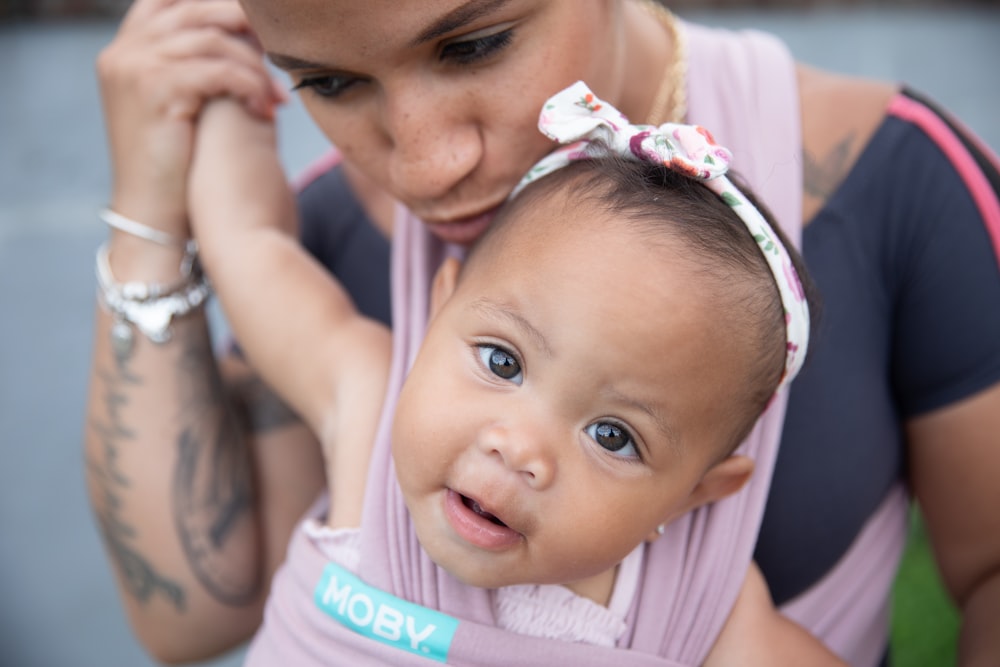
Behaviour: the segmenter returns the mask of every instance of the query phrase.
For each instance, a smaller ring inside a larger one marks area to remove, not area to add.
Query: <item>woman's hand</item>
[[[122,214],[179,237],[188,237],[186,186],[193,150],[195,124],[206,100],[227,95],[241,101],[246,108],[259,117],[273,118],[273,107],[285,97],[271,77],[250,34],[248,24],[237,0],[137,0],[128,12],[114,40],[101,52],[97,64],[113,166],[113,208]]]

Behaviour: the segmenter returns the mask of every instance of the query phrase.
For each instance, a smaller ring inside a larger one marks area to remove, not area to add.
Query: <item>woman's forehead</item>
[[[246,0],[241,1],[254,27],[265,41],[270,38],[281,41],[314,37],[328,43],[331,39],[345,40],[353,44],[372,40],[397,46],[410,45],[415,46],[487,20],[505,11],[529,8],[536,5],[547,4],[545,0]]]

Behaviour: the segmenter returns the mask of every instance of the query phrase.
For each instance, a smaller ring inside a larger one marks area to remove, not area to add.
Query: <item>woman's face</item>
[[[521,176],[553,146],[537,129],[537,119],[545,99],[577,80],[584,80],[601,97],[618,104],[624,61],[622,7],[615,0],[292,0],[243,0],[244,8],[271,61],[287,72],[316,123],[353,164],[411,209],[445,240],[466,244],[478,237]]]

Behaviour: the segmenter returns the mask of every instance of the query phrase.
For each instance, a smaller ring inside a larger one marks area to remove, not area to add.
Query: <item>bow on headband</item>
[[[634,125],[617,109],[596,97],[583,82],[579,81],[549,99],[544,106],[539,119],[539,128],[543,134],[564,145],[543,158],[524,176],[511,195],[516,196],[526,185],[575,161],[612,155],[658,164],[698,180],[715,193],[736,212],[756,241],[773,274],[785,310],[786,330],[786,358],[784,374],[776,391],[790,383],[800,369],[805,358],[809,336],[809,312],[802,286],[786,249],[762,215],[731,182],[726,176],[732,156],[727,149],[716,144],[709,132],[699,126],[669,123],[660,126]]]

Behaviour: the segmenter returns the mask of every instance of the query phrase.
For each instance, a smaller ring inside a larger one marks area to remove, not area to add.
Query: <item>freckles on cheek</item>
[[[300,101],[316,128],[345,155],[349,152],[355,152],[359,149],[363,149],[363,140],[359,139],[362,134],[362,130],[355,126],[359,124],[346,114],[338,113],[330,103],[325,102],[310,90],[303,90],[298,93]]]

